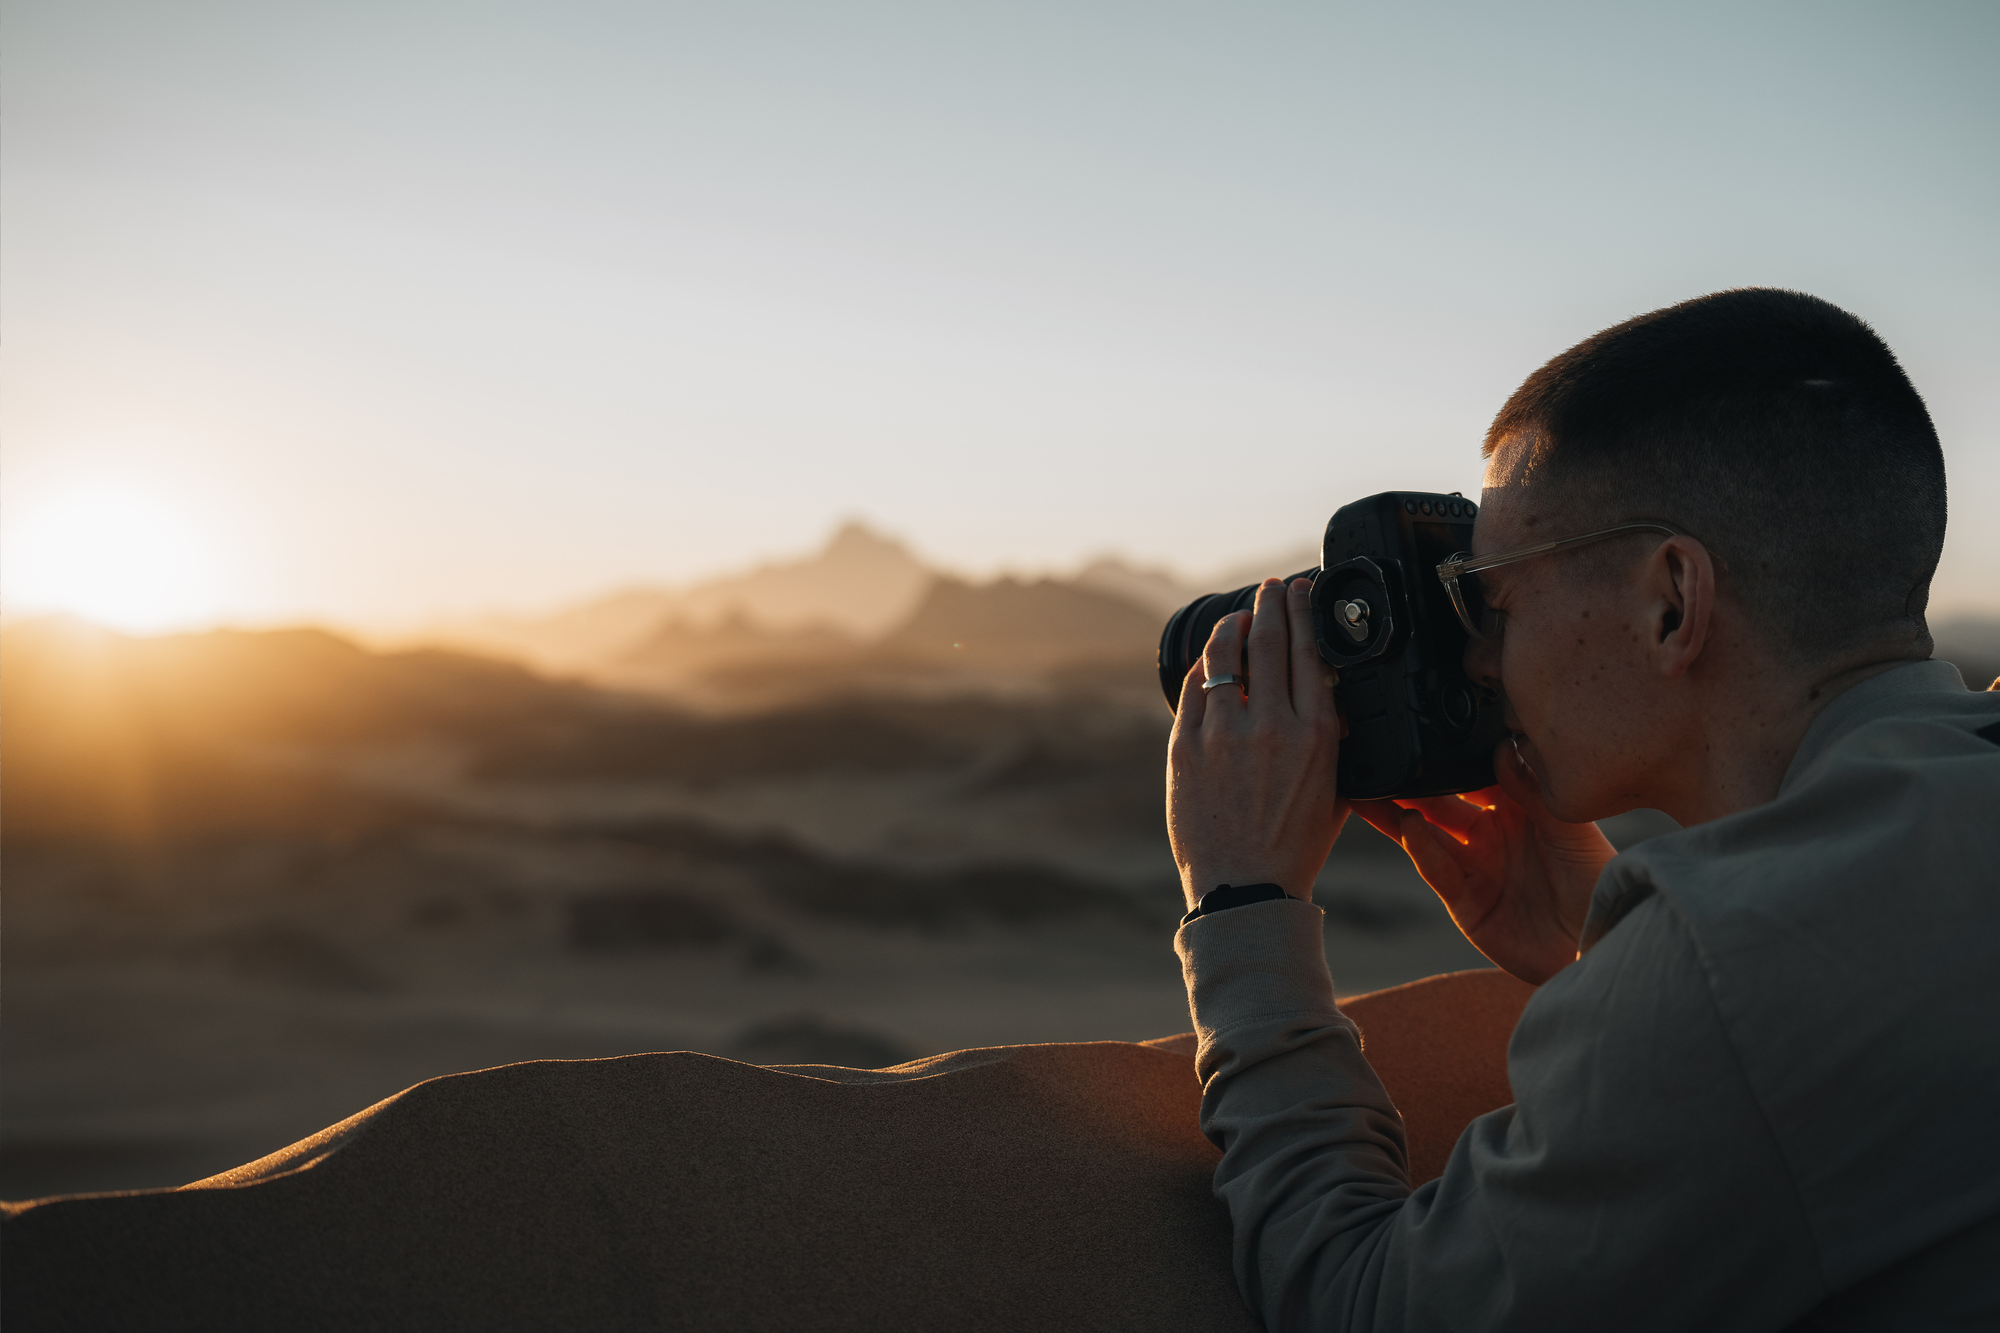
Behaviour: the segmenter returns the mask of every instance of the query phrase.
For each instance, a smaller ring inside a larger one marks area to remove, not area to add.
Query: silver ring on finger
[[[1247,676],[1233,673],[1215,676],[1205,679],[1201,687],[1205,693],[1226,685],[1236,685],[1244,689],[1247,695]]]

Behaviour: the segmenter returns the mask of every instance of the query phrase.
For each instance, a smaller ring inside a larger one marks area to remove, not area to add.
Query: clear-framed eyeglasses
[[[1437,573],[1461,622],[1472,636],[1483,640],[1499,637],[1505,614],[1488,605],[1478,574],[1487,570],[1635,532],[1651,532],[1671,536],[1682,535],[1680,530],[1663,523],[1647,521],[1627,524],[1505,552],[1476,557],[1464,551],[1437,565]]]

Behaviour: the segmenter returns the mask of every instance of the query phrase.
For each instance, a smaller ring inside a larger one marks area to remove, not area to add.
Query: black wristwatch
[[[1280,885],[1265,883],[1244,886],[1220,885],[1204,894],[1198,900],[1196,906],[1181,919],[1181,924],[1185,925],[1199,917],[1220,911],[1260,902],[1276,900],[1289,896]]]

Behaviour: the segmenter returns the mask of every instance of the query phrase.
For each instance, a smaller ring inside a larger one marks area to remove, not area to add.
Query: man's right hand
[[[1578,940],[1595,882],[1616,852],[1594,823],[1572,824],[1557,819],[1547,810],[1534,777],[1511,744],[1502,742],[1495,755],[1497,786],[1457,796],[1354,802],[1353,811],[1401,845],[1468,939],[1491,961],[1519,979],[1538,986],[1577,958]]]

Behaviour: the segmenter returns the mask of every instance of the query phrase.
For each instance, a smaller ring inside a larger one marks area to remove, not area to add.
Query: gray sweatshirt
[[[1514,1104],[1472,1122],[1439,1180],[1408,1188],[1400,1119],[1334,1000],[1318,908],[1290,899],[1198,917],[1176,936],[1198,1034],[1203,1130],[1224,1152],[1213,1185],[1233,1217],[1235,1274],[1250,1305],[1271,1330],[1453,1330],[2000,1329],[2000,693],[1969,693],[1952,665],[1931,661],[1893,669],[1842,694],[1811,725],[1772,803],[1638,845],[1611,862],[1595,888],[1578,960],[1540,988],[1524,1010],[1508,1050]]]

